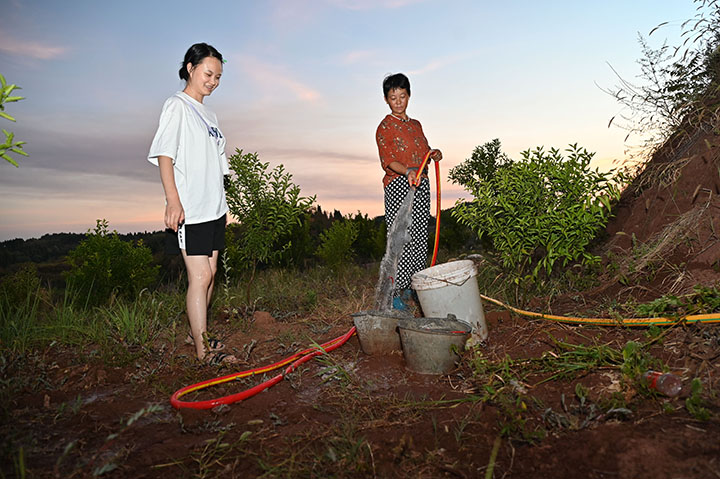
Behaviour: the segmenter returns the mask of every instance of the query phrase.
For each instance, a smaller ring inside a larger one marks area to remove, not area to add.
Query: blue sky
[[[217,113],[231,153],[237,148],[256,152],[273,166],[282,162],[306,195],[315,195],[323,209],[382,215],[382,184],[373,132],[387,111],[380,83],[387,73],[406,72],[413,86],[408,114],[421,121],[431,146],[442,149],[443,207],[450,207],[463,192],[446,181],[448,169],[469,156],[474,147],[498,137],[509,156],[540,145],[562,148],[576,142],[597,154],[595,164],[603,170],[626,158],[625,131],[606,125],[622,108],[602,90],[618,84],[608,62],[629,81],[638,76],[638,33],[646,35],[661,22],[671,22],[649,38],[658,47],[666,37],[672,45],[679,35],[681,22],[696,14],[691,0],[648,0],[592,2],[575,0],[498,2],[459,0],[305,0],[186,2],[37,1],[5,0],[0,38],[0,71],[10,83],[19,84],[26,99],[6,106],[18,123],[0,122],[28,144],[19,169],[0,163],[0,240],[59,232],[85,232],[103,217],[119,232],[162,230],[163,194],[157,169],[145,160],[164,99],[184,86],[176,74],[185,51],[193,42],[206,41],[220,50],[227,60],[220,87],[205,102]]]

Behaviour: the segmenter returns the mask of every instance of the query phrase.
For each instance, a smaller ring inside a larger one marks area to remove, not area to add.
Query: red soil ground
[[[0,432],[15,444],[23,444],[29,477],[89,477],[103,467],[116,466],[107,477],[327,477],[484,477],[495,440],[510,421],[498,404],[478,402],[438,402],[470,398],[482,392],[484,384],[467,365],[446,376],[425,376],[407,370],[400,354],[378,357],[364,355],[355,337],[332,354],[330,362],[312,362],[275,387],[247,401],[209,411],[173,410],[168,401],[170,393],[183,385],[219,374],[213,367],[192,368],[187,345],[121,369],[85,362],[74,353],[52,350],[40,361],[30,384],[7,405],[11,413]],[[493,477],[520,478],[540,477],[713,478],[720,472],[720,424],[717,403],[708,405],[715,416],[707,422],[693,419],[683,408],[687,387],[679,399],[650,398],[631,388],[623,387],[618,369],[602,368],[581,375],[539,383],[548,373],[531,374],[521,386],[527,389],[519,409],[528,421],[519,428],[528,433],[544,428],[548,436],[534,444],[524,441],[517,430],[501,440]],[[579,327],[521,319],[502,312],[488,313],[491,339],[482,349],[485,359],[536,358],[555,349],[550,336],[575,344],[607,344],[620,349],[630,339],[644,340],[643,331]],[[702,377],[716,392],[720,331],[710,325],[677,328],[650,351],[685,377]],[[240,351],[254,339],[259,341],[248,357],[248,366],[267,364],[295,349],[278,338],[300,337],[308,324],[277,322],[264,314],[248,331],[231,334],[227,340]],[[632,411],[627,414],[607,414],[609,397],[620,392]],[[232,384],[194,396],[201,399],[236,392],[248,385]],[[129,417],[151,404],[159,404],[158,410],[125,427]],[[351,325],[346,318],[317,340],[336,338]],[[588,390],[586,403],[581,405],[574,391],[579,382]],[[3,471],[12,471],[12,464],[3,464]]]

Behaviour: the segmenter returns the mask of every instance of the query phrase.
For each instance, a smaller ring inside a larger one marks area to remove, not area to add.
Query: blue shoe
[[[395,309],[401,311],[405,311],[409,310],[409,308],[405,302],[399,297],[395,297],[393,300],[393,309]]]
[[[410,301],[413,299],[413,295],[414,291],[411,289],[404,289],[401,294],[400,297],[403,301]]]

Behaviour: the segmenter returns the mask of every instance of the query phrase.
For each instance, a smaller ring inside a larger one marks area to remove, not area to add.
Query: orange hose
[[[441,212],[441,187],[439,162],[435,160],[436,188],[436,222],[433,254],[430,266],[436,265],[439,243],[440,218]],[[421,180],[421,173],[425,168],[433,150],[429,150],[418,169],[418,174],[415,179],[414,186],[417,187]]]
[[[327,353],[342,345],[357,331],[352,327],[347,333],[324,344],[303,350],[289,357],[270,365],[239,372],[190,385],[182,388],[175,392],[170,399],[171,405],[177,409],[183,408],[200,409],[210,409],[223,404],[230,404],[249,398],[278,383],[288,374],[293,371],[300,365],[316,356]],[[235,394],[203,401],[181,401],[181,397],[191,392],[197,391],[246,377],[258,375],[278,369],[290,364],[284,371],[260,384]]]

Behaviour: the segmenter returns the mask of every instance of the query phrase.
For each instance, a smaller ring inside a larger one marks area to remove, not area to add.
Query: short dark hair
[[[406,75],[401,73],[397,73],[386,76],[383,81],[383,89],[384,97],[386,98],[391,90],[398,89],[405,89],[410,96],[410,84],[409,80]]]
[[[189,48],[186,53],[183,61],[179,70],[179,75],[182,80],[189,81],[189,74],[186,66],[189,62],[193,67],[201,63],[206,57],[213,57],[218,59],[222,64],[223,60],[222,55],[212,46],[206,43],[196,43]]]

